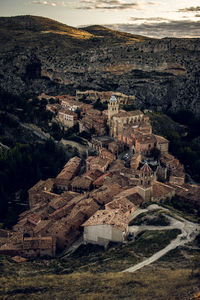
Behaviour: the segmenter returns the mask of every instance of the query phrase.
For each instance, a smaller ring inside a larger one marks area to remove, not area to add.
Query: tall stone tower
[[[114,122],[112,122],[112,117],[118,113],[119,111],[119,105],[118,101],[114,95],[112,95],[109,101],[108,108],[108,123],[110,134],[112,137],[114,134],[115,129],[114,126]]]
[[[143,167],[142,167],[140,171],[141,171],[140,178],[140,182],[138,186],[138,193],[144,200],[144,202],[148,202],[151,201],[152,195],[152,183],[154,176],[152,169],[149,167],[148,163],[145,163]]]
[[[108,108],[108,120],[110,121],[113,115],[117,114],[119,111],[119,105],[118,101],[114,95],[112,95],[109,101]]]

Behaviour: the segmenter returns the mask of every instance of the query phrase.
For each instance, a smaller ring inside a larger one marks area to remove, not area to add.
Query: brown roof
[[[35,234],[39,233],[43,230],[48,230],[48,229],[52,223],[52,220],[41,220],[41,221],[33,230]]]
[[[169,143],[169,141],[163,137],[162,136],[154,135],[156,137],[157,143],[161,144],[164,143]]]
[[[92,157],[88,157],[87,162],[88,162],[93,165],[99,165],[101,167],[105,167],[108,163],[107,159],[104,159],[98,156],[94,156]]]
[[[121,231],[125,231],[127,228],[129,221],[127,217],[122,213],[121,214],[120,210],[98,210],[95,214],[86,221],[82,226],[86,226],[105,225],[110,225],[120,230]]]
[[[64,167],[62,171],[60,172],[56,178],[56,179],[60,179],[64,178],[65,179],[70,180],[74,174],[78,169],[79,168],[81,163],[81,159],[79,157],[75,156],[76,157],[71,158]]]
[[[27,221],[34,225],[36,225],[41,221],[41,217],[37,214],[34,213],[32,214],[27,217]]]
[[[88,170],[87,172],[82,175],[83,176],[88,178],[92,180],[93,181],[94,181],[98,178],[104,174],[104,173],[99,170]]]
[[[150,134],[141,134],[136,137],[136,141],[140,143],[155,143],[156,141],[156,139],[154,135]]]
[[[166,184],[156,181],[155,180],[152,184],[152,188],[153,196],[154,198],[158,198],[168,194],[170,192],[176,191],[172,188],[172,187]]]
[[[67,192],[64,196],[63,194],[58,198],[56,198],[50,201],[49,206],[56,210],[63,207],[65,205],[74,197],[72,195],[68,193],[67,195]]]
[[[137,193],[130,195],[126,197],[126,198],[132,202],[133,204],[137,206],[142,204],[143,202],[144,204],[144,199]]]
[[[121,212],[126,213],[126,212],[131,210],[134,209],[136,210],[137,209],[135,205],[127,199],[125,198],[119,198],[121,199],[116,199],[105,205],[105,208],[108,209],[113,209],[111,210],[119,209]]]
[[[54,179],[52,178],[50,178],[46,180],[45,181],[41,180],[37,183],[31,188],[30,187],[29,192],[39,192],[45,190],[46,190],[50,191],[54,184]]]
[[[108,172],[104,174],[95,180],[93,183],[95,186],[99,186],[103,185],[104,180],[108,177],[110,177],[111,179],[112,175],[110,172]]]
[[[142,172],[146,174],[150,174],[148,173],[152,174],[152,172],[153,172],[151,168],[148,164],[147,162],[146,162],[141,169],[141,173]]]
[[[71,184],[72,188],[77,188],[90,189],[92,182],[92,180],[86,177],[80,176],[78,176],[73,179]]]

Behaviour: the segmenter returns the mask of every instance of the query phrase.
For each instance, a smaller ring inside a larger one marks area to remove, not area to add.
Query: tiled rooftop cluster
[[[82,173],[82,160],[78,157],[74,157],[68,161],[56,178],[50,178],[45,181],[41,180],[28,191],[30,209],[20,214],[17,224],[13,226],[12,231],[0,230],[0,254],[21,255],[26,257],[45,256],[55,256],[56,249],[62,250],[73,243],[80,236],[82,228],[103,226],[108,226],[124,233],[128,233],[128,224],[138,206],[150,201],[161,202],[171,198],[176,194],[184,201],[191,201],[199,208],[200,187],[184,184],[185,175],[183,167],[177,159],[168,153],[168,142],[165,138],[152,134],[152,128],[148,117],[140,111],[125,112],[115,108],[118,104],[116,93],[106,114],[93,109],[92,105],[78,102],[75,97],[65,95],[56,97],[61,103],[56,106],[62,112],[66,108],[70,116],[74,116],[74,112],[79,108],[81,115],[80,125],[89,130],[94,127],[98,135],[93,136],[91,143],[99,155],[86,157],[86,171]],[[154,169],[142,161],[153,148],[159,149],[161,153],[160,160]],[[133,154],[130,158],[130,168],[126,163],[121,154],[127,146]],[[94,99],[106,96],[90,90],[89,95]],[[110,136],[104,136],[106,123],[110,126]],[[162,174],[163,183],[158,181],[159,169]],[[87,95],[87,91],[78,95]],[[114,109],[110,115],[109,109]],[[49,97],[43,93],[42,97]],[[141,161],[144,165],[141,169]]]

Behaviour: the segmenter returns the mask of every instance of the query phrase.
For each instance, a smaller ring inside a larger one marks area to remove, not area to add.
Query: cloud
[[[195,21],[184,20],[178,21],[174,20],[169,22],[147,23],[144,23],[139,25],[135,24],[118,24],[104,25],[112,29],[123,31],[125,32],[129,32],[133,34],[137,34],[156,38],[171,37],[192,37],[200,37],[200,21],[194,22]]]
[[[158,22],[163,21],[171,21],[170,19],[158,17],[152,17],[146,18],[148,17],[144,18],[146,17],[131,17],[130,20],[133,21],[149,21],[147,22],[152,21]]]
[[[67,6],[67,3],[63,1],[59,2],[48,1],[42,0],[38,0],[40,1],[32,1],[32,4],[45,5],[54,7],[58,6],[62,6],[63,7]]]
[[[117,10],[135,9],[139,9],[139,5],[137,2],[133,2],[133,1],[128,3],[121,0],[94,0],[96,1],[88,0],[83,0],[80,2],[81,4],[82,5],[74,8],[79,9],[88,10],[93,9],[110,10],[114,10],[119,9]]]
[[[180,9],[179,8],[178,12],[199,12],[200,10],[200,6],[195,6],[197,7],[191,7]]]
[[[200,14],[196,14],[195,17],[199,18],[200,16]]]

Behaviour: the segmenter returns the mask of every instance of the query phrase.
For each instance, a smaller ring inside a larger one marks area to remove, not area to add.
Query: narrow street
[[[134,235],[136,235],[140,232],[146,230],[160,230],[179,229],[182,231],[181,232],[177,237],[176,239],[172,240],[170,244],[150,257],[134,266],[128,268],[122,271],[123,272],[130,272],[132,273],[156,261],[166,254],[170,251],[180,246],[182,246],[188,243],[193,241],[199,233],[200,229],[200,225],[192,222],[188,221],[167,209],[164,209],[166,212],[169,212],[173,214],[173,217],[167,217],[169,218],[171,222],[170,226],[130,226],[129,231],[134,233]],[[162,207],[161,207],[157,205],[153,205],[144,210],[140,210],[137,215],[138,215],[149,210],[159,209],[163,209]]]

